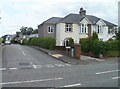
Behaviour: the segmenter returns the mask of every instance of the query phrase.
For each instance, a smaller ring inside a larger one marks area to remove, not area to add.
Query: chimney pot
[[[79,13],[81,16],[85,16],[86,14],[86,10],[84,10],[81,6]]]

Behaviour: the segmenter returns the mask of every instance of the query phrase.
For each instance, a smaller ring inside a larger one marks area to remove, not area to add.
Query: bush
[[[95,40],[97,41],[94,41],[93,49],[92,52],[96,55],[94,56],[99,56],[97,55],[101,54],[105,55],[107,53],[108,49],[108,44],[106,42]]]
[[[84,52],[92,52],[93,50],[94,43],[95,39],[94,41],[92,37],[88,37],[90,38],[85,38],[81,39],[79,43],[81,44],[81,50]]]
[[[120,46],[119,48],[120,42],[119,40],[112,40],[114,41],[109,41],[107,42],[108,44],[109,51],[120,51]]]
[[[34,37],[36,38],[31,38],[28,40],[24,40],[23,43],[27,45],[31,45],[45,48],[50,49],[54,49],[56,42],[56,40],[54,38],[50,37]]]
[[[24,39],[22,43],[24,45],[29,45],[29,41],[26,39]]]
[[[71,38],[69,38],[69,42],[68,46],[74,47],[74,40]]]
[[[0,38],[0,45],[2,42],[2,38]]]

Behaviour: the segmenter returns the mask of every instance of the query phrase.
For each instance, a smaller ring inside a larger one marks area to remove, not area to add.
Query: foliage
[[[100,54],[104,54],[103,55],[107,53],[108,49],[108,45],[107,42],[100,41],[96,40],[95,42],[94,40],[94,43],[92,52],[97,56]]]
[[[67,39],[69,40],[69,42],[68,46],[74,47],[74,40],[71,38]]]
[[[115,40],[120,40],[120,28],[119,28],[118,32],[114,33],[116,34],[115,38],[117,39]]]
[[[120,42],[120,40],[112,40],[114,41],[109,41],[107,42],[109,50],[110,51],[120,51],[120,46],[119,48]]]
[[[93,34],[92,39],[94,40],[98,40],[98,33],[94,31],[93,30]]]
[[[22,43],[22,44],[27,45],[29,45],[29,40],[25,39],[24,39]]]
[[[33,30],[32,34],[37,34],[38,33],[38,29],[34,29],[36,30]]]
[[[20,29],[21,34],[23,35],[27,35],[34,34],[38,33],[38,29],[33,30],[33,28],[31,27],[26,27],[22,26]]]
[[[2,38],[0,38],[0,45],[2,42]]]
[[[33,38],[28,39],[30,40],[25,40],[24,39],[23,44],[27,45],[31,45],[45,48],[50,49],[54,49],[54,47],[56,43],[56,42],[55,38],[49,37],[37,37]]]
[[[85,52],[91,52],[93,48],[92,45],[93,47],[93,41],[91,37],[87,38],[85,38],[81,39],[79,43],[81,44],[81,50]]]

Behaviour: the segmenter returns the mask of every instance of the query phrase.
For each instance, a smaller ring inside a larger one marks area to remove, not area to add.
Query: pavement
[[[30,46],[32,47],[35,48],[59,60],[65,62],[65,63],[73,64],[73,65],[77,65],[82,63],[82,64],[88,64],[88,62],[90,63],[90,62],[102,62],[105,61],[103,59],[95,58],[88,56],[81,55],[80,59],[75,59],[74,57],[71,57],[57,50],[49,50],[44,48],[41,48],[42,47]],[[91,60],[92,60],[92,61]],[[90,62],[89,62],[90,61]]]

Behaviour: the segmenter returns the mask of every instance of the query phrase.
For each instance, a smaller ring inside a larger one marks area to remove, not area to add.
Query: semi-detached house
[[[65,18],[53,17],[43,22],[42,24],[38,25],[38,33],[39,37],[52,37],[56,38],[56,46],[67,46],[69,41],[68,39],[70,38],[74,39],[74,40],[75,43],[79,43],[80,39],[85,38],[86,38],[92,35],[93,31],[95,31],[99,34],[98,35],[99,40],[107,41],[108,40],[115,35],[115,31],[117,30],[117,25],[116,25],[112,23],[92,15],[86,15],[86,10],[85,10],[82,8],[80,8],[80,10],[79,14],[70,14],[64,17]]]

